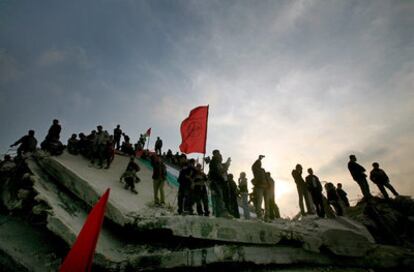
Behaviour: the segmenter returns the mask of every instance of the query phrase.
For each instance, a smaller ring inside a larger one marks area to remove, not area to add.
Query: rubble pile
[[[403,198],[388,203],[382,202],[377,205],[362,203],[350,208],[346,217],[323,219],[312,216],[305,216],[297,220],[277,219],[271,222],[196,216],[175,216],[177,187],[175,182],[169,182],[166,186],[166,207],[153,206],[152,171],[147,163],[139,162],[141,169],[139,175],[141,182],[136,185],[138,195],[125,190],[119,179],[130,158],[117,155],[110,169],[105,170],[88,167],[88,162],[81,157],[64,153],[57,157],[38,152],[13,166],[0,171],[0,265],[6,271],[56,271],[76,238],[91,208],[106,189],[111,188],[104,225],[99,238],[94,260],[94,271],[178,271],[198,270],[230,267],[242,271],[268,271],[279,269],[283,271],[357,271],[372,269],[380,271],[414,270],[413,235],[413,199]],[[388,232],[393,233],[397,238],[390,237]],[[403,230],[395,233],[396,228]]]

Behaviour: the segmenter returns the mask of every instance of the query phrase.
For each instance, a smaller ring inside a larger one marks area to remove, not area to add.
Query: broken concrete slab
[[[28,160],[29,167],[33,174],[33,188],[37,193],[35,200],[39,203],[48,208],[47,213],[47,228],[56,235],[63,239],[69,246],[73,244],[85,221],[88,214],[83,203],[59,189],[39,167],[34,160]],[[137,254],[139,252],[145,251],[145,247],[141,245],[137,245],[129,244],[124,241],[117,235],[103,227],[101,231],[96,249],[95,259],[95,263],[103,267],[118,267],[118,264]]]
[[[93,205],[107,188],[111,188],[111,197],[108,202],[106,216],[114,222],[122,226],[134,222],[137,217],[154,216],[157,210],[152,208],[153,196],[152,171],[142,164],[138,162],[142,170],[138,174],[142,181],[135,186],[139,193],[136,195],[124,189],[123,184],[118,181],[120,177],[128,164],[129,158],[121,155],[116,155],[110,169],[97,169],[93,167],[88,167],[88,161],[80,156],[75,156],[65,152],[60,157],[52,157],[39,153],[35,158],[42,169],[57,180],[61,184],[90,206]],[[166,184],[165,189],[166,202],[167,206],[174,207],[176,200],[177,190],[175,186]],[[165,214],[172,213],[164,209],[162,213]]]
[[[387,269],[400,268],[409,270],[414,268],[413,253],[406,250],[402,253],[399,248],[395,254],[392,248],[383,247],[379,246],[374,248],[365,257],[342,257],[331,255],[321,254],[307,251],[301,248],[297,248],[285,246],[263,247],[256,246],[224,245],[206,248],[198,249],[190,249],[162,254],[154,254],[139,256],[129,262],[134,267],[140,268],[139,271],[155,271],[159,269],[186,268],[207,267],[214,264],[223,264],[227,263],[263,265],[296,265],[305,264],[308,266],[323,268],[331,267],[352,268],[383,268]],[[385,255],[388,257],[384,260]]]
[[[59,251],[59,244],[51,237],[49,232],[40,228],[35,228],[27,222],[11,216],[0,215],[0,271],[36,271],[40,272],[57,271],[57,270],[62,260],[55,253]]]
[[[315,217],[309,218],[298,222],[280,219],[274,221],[269,223],[253,220],[230,219],[196,216],[161,216],[161,217],[142,219],[136,223],[137,230],[156,229],[161,229],[170,230],[174,236],[229,242],[252,244],[275,245],[282,241],[291,241],[302,244],[304,249],[314,252],[320,252],[321,248],[326,248],[336,255],[345,256],[363,256],[373,246],[374,241],[371,235],[366,231],[364,227],[350,220],[346,220],[346,224],[342,223],[345,219],[340,221],[333,219],[322,219]]]

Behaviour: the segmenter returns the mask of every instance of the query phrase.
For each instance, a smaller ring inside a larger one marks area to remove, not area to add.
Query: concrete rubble
[[[38,240],[32,239],[27,241],[28,247],[44,244],[43,256],[49,256],[47,262],[50,267],[46,268],[30,255],[29,250],[16,253],[13,243],[1,243],[6,239],[4,234],[10,226],[6,224],[0,225],[0,264],[16,263],[28,271],[51,271],[58,266],[77,236],[90,209],[107,188],[112,188],[106,212],[106,220],[100,235],[94,261],[96,271],[147,271],[177,269],[201,268],[210,266],[231,264],[243,269],[247,263],[252,270],[262,271],[263,266],[274,267],[283,266],[283,268],[301,265],[324,268],[331,267],[362,269],[377,268],[392,271],[397,268],[414,269],[414,253],[409,249],[378,244],[368,230],[361,224],[347,217],[340,217],[332,219],[322,219],[312,216],[307,216],[295,221],[280,219],[267,223],[255,220],[230,219],[195,216],[175,216],[177,187],[172,183],[166,186],[167,208],[157,208],[152,205],[152,187],[151,170],[145,163],[139,162],[141,182],[137,184],[138,196],[126,190],[118,180],[130,158],[117,155],[113,164],[109,170],[97,169],[89,166],[85,159],[65,153],[58,157],[51,157],[43,153],[39,152],[26,161],[31,172],[29,177],[34,196],[29,210],[33,216],[42,218],[43,225],[31,229],[29,222],[12,231],[37,232],[42,229]],[[19,210],[17,203],[24,201],[24,197],[16,197],[16,193],[10,192],[3,185],[2,192],[2,202],[6,209],[12,212]],[[65,245],[63,251],[61,244],[57,250],[56,242],[44,242],[48,234]],[[5,221],[19,220],[12,215],[2,215]],[[16,243],[24,248],[24,240]]]

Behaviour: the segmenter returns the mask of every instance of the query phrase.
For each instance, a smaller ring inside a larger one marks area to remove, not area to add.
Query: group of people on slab
[[[206,216],[212,214],[217,217],[240,218],[239,205],[245,219],[250,219],[252,210],[258,218],[266,221],[281,217],[279,209],[275,201],[275,182],[270,173],[262,167],[262,159],[266,157],[260,154],[251,167],[253,178],[251,182],[253,189],[249,194],[247,177],[245,172],[241,172],[237,184],[229,170],[231,157],[224,162],[220,150],[213,150],[211,158],[207,157],[205,161],[209,166],[208,174],[204,173],[203,165],[192,159],[187,159],[186,155],[177,152],[174,156],[170,149],[162,154],[162,140],[158,136],[154,146],[155,154],[145,150],[146,136],[141,134],[137,143],[133,146],[130,141],[130,137],[121,130],[120,125],[116,126],[111,135],[99,125],[87,135],[83,133],[74,134],[68,139],[66,148],[69,153],[75,155],[80,154],[90,160],[90,167],[97,163],[99,168],[109,168],[117,150],[132,157],[119,180],[125,183],[125,189],[137,194],[135,184],[140,181],[137,173],[141,170],[134,157],[141,151],[142,158],[150,160],[153,171],[154,204],[161,206],[165,204],[164,186],[167,176],[166,163],[173,167],[179,169],[178,181],[179,185],[177,197],[178,205],[178,214],[185,215],[191,215],[196,214]],[[320,217],[325,217],[326,204],[331,205],[337,216],[343,215],[346,208],[350,206],[347,194],[343,189],[341,183],[334,184],[328,181],[323,186],[318,176],[315,175],[312,168],[307,169],[308,175],[303,179],[303,166],[298,163],[291,173],[297,188],[300,212],[303,215],[316,213]],[[61,127],[59,121],[55,118],[40,148],[47,151],[53,155],[60,155],[63,151],[64,147],[60,140]],[[370,191],[365,168],[357,163],[356,155],[349,155],[348,168],[352,177],[359,186],[365,199],[369,200],[372,196]],[[385,199],[389,198],[386,188],[396,196],[398,195],[385,171],[379,167],[379,163],[374,162],[369,178],[379,189]],[[30,131],[10,146],[17,146],[17,157],[29,152],[35,152],[37,148],[37,142],[34,129]],[[12,161],[10,156],[6,155],[1,163],[5,165]],[[326,196],[322,195],[325,188]]]

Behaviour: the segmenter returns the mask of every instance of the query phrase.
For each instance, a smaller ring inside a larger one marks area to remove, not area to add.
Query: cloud
[[[43,67],[48,67],[52,66],[61,65],[66,62],[72,63],[77,65],[81,69],[89,69],[93,67],[93,66],[87,55],[85,50],[80,47],[68,47],[66,48],[58,49],[54,48],[44,51],[38,58],[36,62],[38,66]]]

